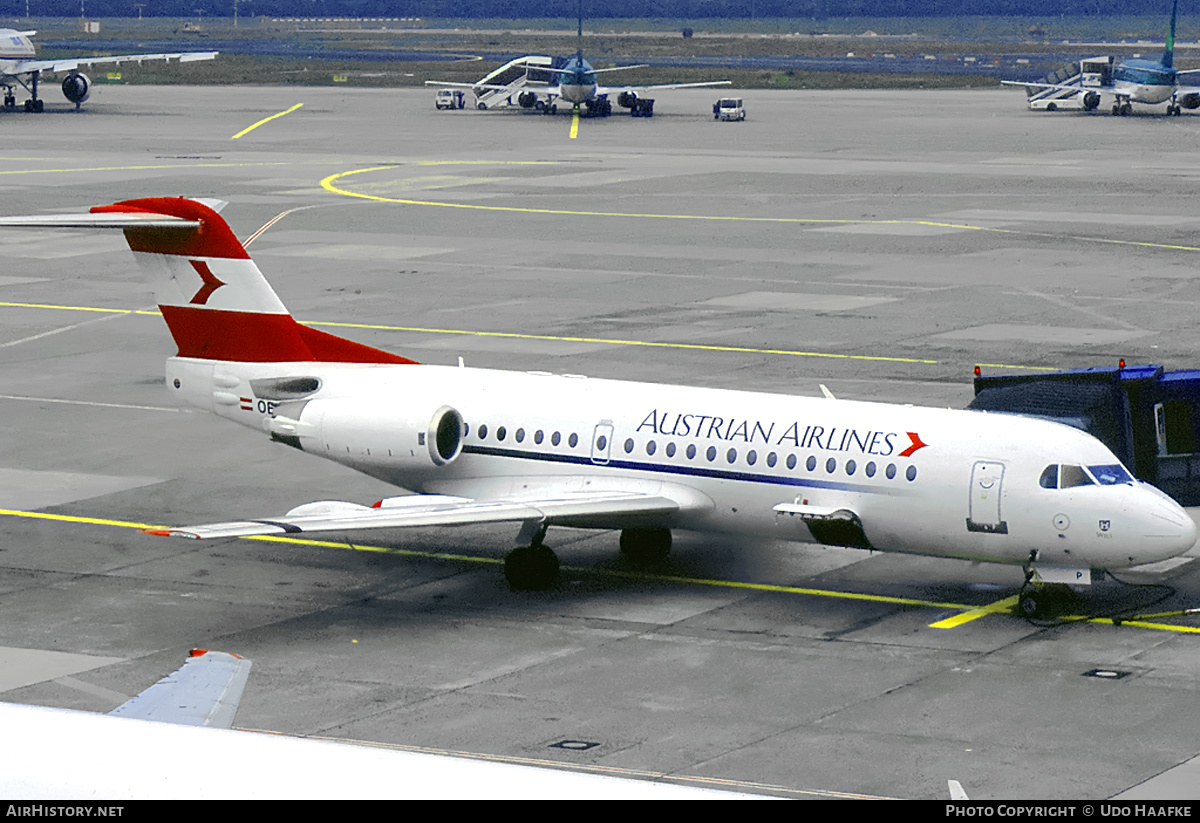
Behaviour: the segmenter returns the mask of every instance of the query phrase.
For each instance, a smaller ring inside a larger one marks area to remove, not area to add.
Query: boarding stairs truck
[[[1052,72],[1039,82],[1046,84],[1054,84],[1055,88],[1032,86],[1027,87],[1029,109],[1050,112],[1064,110],[1090,111],[1097,108],[1101,100],[1099,89],[1104,86],[1111,86],[1113,56],[1099,56],[1085,59]]]
[[[552,57],[536,55],[528,55],[510,61],[487,75],[478,82],[474,90],[476,98],[476,107],[481,110],[506,107],[518,103],[520,96],[525,92],[527,99],[531,91],[536,99],[537,87],[546,85],[551,74],[543,69],[552,65]]]

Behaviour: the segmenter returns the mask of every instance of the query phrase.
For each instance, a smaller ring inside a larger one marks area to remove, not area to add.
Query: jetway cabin
[[[977,376],[974,383],[975,397],[968,408],[992,412],[1014,413],[1058,421],[1089,432],[1107,445],[1137,477],[1158,487],[1184,506],[1200,506],[1200,370],[1166,371],[1159,365],[1140,365],[1111,368],[1094,368],[1033,375],[1001,375]]]

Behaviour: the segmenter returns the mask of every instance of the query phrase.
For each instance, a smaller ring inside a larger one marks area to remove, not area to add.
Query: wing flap
[[[413,495],[387,500],[374,507],[336,501],[322,501],[299,507],[283,517],[249,520],[165,529],[145,529],[146,534],[201,539],[292,534],[313,532],[517,522],[534,520],[548,523],[673,514],[681,509],[681,503],[669,497],[633,492],[589,492],[523,499],[484,501],[438,495]]]
[[[157,721],[192,726],[231,727],[249,675],[252,662],[228,653],[196,650],[183,666],[109,713],[113,716]]]

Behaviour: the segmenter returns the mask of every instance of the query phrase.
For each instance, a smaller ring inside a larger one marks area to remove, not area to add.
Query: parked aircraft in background
[[[598,84],[597,75],[647,67],[643,65],[622,66],[598,69],[592,67],[580,50],[574,55],[555,60],[542,56],[531,55],[509,62],[474,84],[429,80],[427,85],[469,88],[475,91],[478,109],[486,109],[515,103],[523,108],[531,108],[551,114],[557,113],[559,100],[570,104],[576,112],[583,105],[588,116],[609,116],[612,112],[612,98],[636,116],[652,114],[653,101],[640,96],[648,91],[730,85],[730,81],[720,81],[643,85],[604,86]]]
[[[3,218],[0,225],[121,228],[143,271],[154,275],[158,305],[179,349],[167,362],[166,384],[181,400],[240,423],[277,441],[418,493],[389,497],[370,506],[330,500],[303,505],[283,515],[151,532],[162,535],[207,538],[477,523],[515,524],[518,547],[506,558],[506,576],[514,589],[548,588],[556,578],[559,559],[544,543],[549,526],[621,529],[620,551],[639,564],[666,557],[676,528],[1022,565],[1032,574],[1068,574],[1073,582],[1090,583],[1090,569],[1122,569],[1185,553],[1196,541],[1196,524],[1168,495],[1132,477],[1110,450],[1092,436],[1062,424],[1011,415],[582,378],[573,376],[425,365],[296,323],[218,212],[222,202],[152,197],[96,207],[88,214]],[[1040,610],[1042,593],[1034,587],[1024,593],[1023,609]]]
[[[0,29],[0,87],[4,87],[3,109],[9,111],[16,109],[15,86],[20,85],[30,92],[30,99],[23,104],[25,112],[42,112],[45,105],[39,95],[39,79],[42,73],[68,72],[61,85],[64,96],[78,107],[90,97],[91,80],[79,70],[82,65],[118,64],[123,62],[168,61],[190,62],[215,59],[218,51],[66,58],[49,60],[35,60],[35,46],[29,38],[37,32]]]
[[[1200,107],[1200,86],[1180,84],[1187,77],[1200,81],[1200,70],[1179,71],[1174,68],[1173,56],[1176,25],[1177,0],[1173,4],[1165,49],[1159,60],[1129,59],[1121,61],[1107,71],[1101,71],[1092,83],[1084,76],[1083,84],[1001,81],[1006,85],[1022,86],[1028,89],[1083,91],[1086,111],[1095,108],[1100,104],[1099,95],[1111,95],[1114,99],[1112,110],[1113,115],[1129,115],[1132,111],[1132,103],[1155,105],[1167,102],[1167,115],[1180,115],[1183,108],[1194,109]],[[1097,63],[1098,58],[1093,58],[1090,63]]]
[[[0,782],[6,799],[56,799],[360,799],[364,798],[525,799],[714,799],[754,797],[664,781],[639,780],[505,762],[498,758],[476,759],[277,734],[232,730],[232,723],[249,674],[251,661],[220,652],[194,651],[184,666],[107,715],[0,702],[0,719],[8,752]]]

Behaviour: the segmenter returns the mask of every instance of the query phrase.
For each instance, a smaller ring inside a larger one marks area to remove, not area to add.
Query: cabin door
[[[1008,534],[1007,525],[1001,515],[1001,505],[1005,465],[997,461],[978,460],[972,467],[967,525],[968,531],[1004,534]]]

